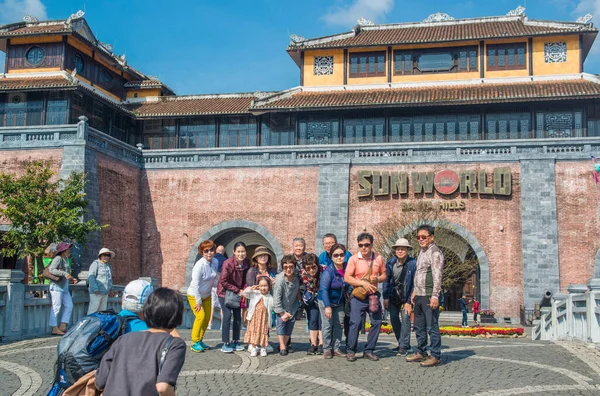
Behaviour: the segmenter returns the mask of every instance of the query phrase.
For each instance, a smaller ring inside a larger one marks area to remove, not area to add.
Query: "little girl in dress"
[[[266,276],[261,276],[258,280],[257,285],[246,288],[242,294],[249,300],[247,317],[248,321],[247,331],[245,332],[244,342],[249,344],[249,350],[252,357],[256,357],[260,351],[260,356],[267,356],[266,348],[268,345],[269,330],[271,326],[271,313],[273,309],[273,298],[271,294],[271,280]]]

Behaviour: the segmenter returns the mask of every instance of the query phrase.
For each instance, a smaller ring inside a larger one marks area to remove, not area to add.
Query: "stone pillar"
[[[552,303],[552,320],[554,332],[554,339],[567,339],[569,330],[568,325],[567,307],[568,301],[568,293],[558,293],[553,296]]]
[[[322,246],[322,239],[324,234],[329,233],[335,233],[339,243],[347,245],[348,237],[348,218],[349,198],[350,164],[332,164],[320,166],[319,171],[318,204],[315,249],[318,255],[323,251]]]
[[[587,312],[585,307],[581,307],[579,303],[583,300],[585,302],[585,295],[588,290],[587,286],[583,284],[570,284],[568,287],[569,296],[567,302],[567,310],[569,334],[569,339],[577,339],[581,341],[587,341],[587,325],[582,324],[582,320],[586,318],[586,314]]]
[[[99,189],[97,168],[96,151],[86,146],[86,140],[88,136],[88,128],[87,117],[81,115],[80,120],[77,126],[79,141],[75,141],[71,144],[65,143],[63,154],[63,158],[59,175],[61,179],[66,179],[74,172],[82,172],[87,174],[87,184],[85,189],[86,199],[88,202],[88,211],[83,221],[94,219],[100,224],[100,214]],[[93,261],[97,258],[97,254],[101,247],[101,232],[95,232],[88,235],[89,242],[84,246],[80,244],[76,244],[71,251],[76,264],[75,273],[77,277],[79,270],[87,270]]]
[[[25,277],[24,271],[16,270],[0,270],[0,284],[7,285],[7,294],[5,310],[4,326],[3,337],[11,339],[20,337],[22,334],[22,329],[24,309],[25,299],[25,286],[22,282]]]
[[[536,302],[540,301],[547,290],[555,294],[560,291],[558,250],[558,229],[557,220],[556,197],[555,165],[554,160],[543,159],[521,160],[522,240],[522,251],[524,286],[524,304],[526,308],[532,309]]]
[[[600,278],[589,279],[587,286],[589,290],[587,296],[588,300],[587,305],[588,333],[591,342],[596,343],[600,343]]]

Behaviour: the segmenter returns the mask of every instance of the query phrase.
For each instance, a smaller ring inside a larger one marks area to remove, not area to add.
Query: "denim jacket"
[[[405,298],[410,299],[413,290],[414,284],[414,278],[416,271],[416,260],[412,257],[408,255],[404,265],[408,267],[407,268],[404,284],[404,294]],[[395,280],[393,274],[393,267],[397,262],[398,258],[396,256],[392,256],[386,263],[386,272],[387,278],[383,285],[383,296],[384,300],[389,299],[392,291],[395,287]]]

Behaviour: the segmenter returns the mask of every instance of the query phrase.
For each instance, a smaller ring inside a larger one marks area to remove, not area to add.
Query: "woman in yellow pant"
[[[216,273],[214,269],[218,267],[218,261],[214,259],[215,247],[214,241],[206,240],[201,243],[198,248],[199,254],[203,256],[195,263],[192,272],[192,279],[187,291],[187,295],[190,306],[195,316],[191,337],[192,344],[190,349],[194,352],[202,352],[210,347],[203,342],[204,334],[208,326],[210,320],[212,300],[211,297],[212,288],[216,277]]]

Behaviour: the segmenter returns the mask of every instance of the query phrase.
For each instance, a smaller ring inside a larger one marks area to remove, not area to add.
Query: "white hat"
[[[113,258],[115,257],[115,253],[112,251],[106,248],[103,248],[99,251],[98,256],[99,257],[103,254],[108,253],[112,256],[110,257]]]
[[[154,290],[153,286],[148,282],[141,279],[136,279],[138,280],[131,281],[124,289],[122,298],[123,308],[124,309],[134,312],[142,312],[144,303],[147,301],[148,297]]]
[[[396,241],[392,247],[392,248],[401,247],[405,247],[411,249],[412,247],[407,239],[403,238],[400,238],[396,240]]]

